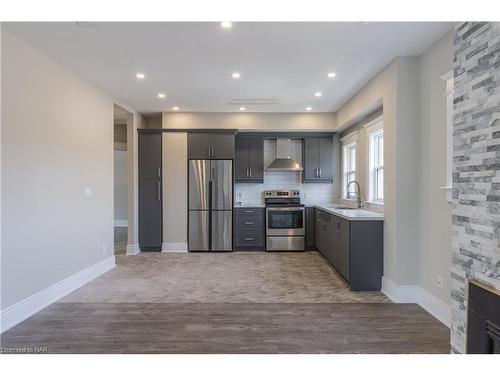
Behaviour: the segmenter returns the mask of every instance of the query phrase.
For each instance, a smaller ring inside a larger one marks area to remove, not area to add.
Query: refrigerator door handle
[[[157,201],[160,201],[161,199],[161,183],[159,180],[157,183]]]

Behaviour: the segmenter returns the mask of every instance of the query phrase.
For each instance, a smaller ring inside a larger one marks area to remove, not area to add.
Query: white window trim
[[[340,139],[342,146],[346,146],[358,142],[358,130],[347,135]]]
[[[367,174],[367,191],[368,199],[367,203],[374,204],[382,206],[384,204],[384,200],[376,199],[374,197],[374,181],[372,181],[372,176],[373,162],[370,156],[370,151],[371,145],[370,138],[378,133],[384,132],[383,120],[383,116],[379,116],[363,126],[366,130],[368,163]],[[385,187],[385,172],[384,174],[384,189]],[[384,138],[384,146],[385,144],[385,136]],[[385,153],[385,145],[384,147],[384,155]],[[384,165],[385,167],[385,160]]]
[[[446,201],[452,203],[452,170],[453,148],[453,105],[454,83],[453,69],[443,75],[439,78],[446,82],[446,90],[443,94],[446,98],[446,171],[446,185],[439,188],[446,191]]]
[[[355,171],[355,176],[357,176],[358,170],[358,131],[355,131],[340,139],[342,147],[342,190],[341,188],[342,194],[342,199],[352,201],[356,200],[356,197],[347,198],[347,191],[346,187],[347,183],[345,176],[345,149],[354,146],[356,150],[355,151],[356,157],[355,155],[356,160]]]

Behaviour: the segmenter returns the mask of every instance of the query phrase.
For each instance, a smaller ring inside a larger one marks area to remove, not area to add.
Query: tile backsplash
[[[339,171],[338,160],[338,142],[334,142],[334,153],[335,153],[333,170],[334,172],[334,183],[329,184],[325,183],[302,183],[302,172],[282,171],[264,171],[264,184],[248,183],[235,183],[235,200],[236,204],[240,203],[246,205],[260,205],[264,204],[264,197],[263,192],[266,190],[291,189],[301,191],[301,202],[307,205],[322,203],[333,203],[337,202],[340,196],[338,180]],[[264,167],[266,167],[275,159],[276,151],[276,140],[264,140]],[[302,140],[295,139],[291,141],[291,157],[303,165],[302,152]]]

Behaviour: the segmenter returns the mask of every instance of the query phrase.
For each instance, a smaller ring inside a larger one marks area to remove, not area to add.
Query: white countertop
[[[366,209],[342,209],[337,207],[346,207],[338,204],[320,204],[313,206],[319,208],[343,218],[353,221],[383,221],[384,217],[383,213],[365,210]]]
[[[234,208],[265,208],[265,205],[263,204],[255,204],[239,203],[235,203],[234,206]]]

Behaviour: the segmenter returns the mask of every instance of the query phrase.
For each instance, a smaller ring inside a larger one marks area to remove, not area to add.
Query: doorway
[[[128,194],[128,144],[128,131],[127,127],[132,114],[123,108],[115,104],[114,107],[114,121],[113,125],[114,151],[114,255],[125,255],[128,241]]]

